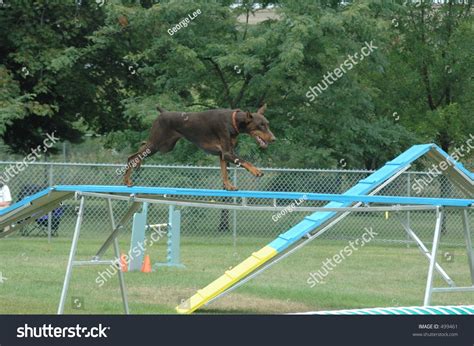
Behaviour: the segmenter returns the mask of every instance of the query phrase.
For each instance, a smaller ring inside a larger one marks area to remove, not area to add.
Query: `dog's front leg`
[[[249,162],[244,161],[240,161],[240,159],[238,159],[241,164],[242,168],[243,167],[252,174],[257,177],[261,177],[265,174],[264,173],[252,164]]]
[[[264,175],[262,171],[261,171],[251,163],[241,159],[234,154],[230,153],[224,153],[223,158],[228,162],[234,163],[238,167],[242,166],[243,167],[252,174],[257,177],[260,177]]]

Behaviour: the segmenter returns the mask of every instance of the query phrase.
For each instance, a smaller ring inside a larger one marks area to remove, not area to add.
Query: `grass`
[[[371,307],[420,305],[423,298],[428,262],[415,246],[408,247],[370,244],[358,250],[340,264],[326,277],[325,282],[311,289],[307,283],[309,273],[317,271],[327,257],[331,257],[347,245],[347,241],[318,240],[279,263],[255,279],[200,311],[204,313],[281,313],[316,310]],[[137,314],[175,313],[174,308],[178,303],[218,277],[227,269],[243,260],[253,252],[267,243],[269,239],[240,237],[237,246],[233,247],[230,238],[223,237],[212,241],[189,237],[184,237],[181,257],[186,268],[157,267],[153,273],[125,273],[131,312]],[[69,238],[55,238],[49,245],[44,238],[9,238],[0,240],[0,271],[7,280],[0,284],[0,314],[51,314],[56,313],[71,242]],[[100,288],[95,281],[99,272],[105,267],[75,267],[67,300],[66,313],[93,314],[119,314],[123,311],[116,276]],[[444,248],[439,252],[448,251],[455,254],[453,262],[440,262],[458,285],[469,285],[469,272],[464,248]],[[474,293],[435,293],[432,304],[474,304]],[[80,240],[77,259],[89,259],[102,244],[102,238],[85,237]],[[166,253],[165,242],[161,241],[146,250],[153,262],[163,261]],[[77,297],[83,300],[83,308],[78,310],[72,308],[72,300]],[[130,247],[125,236],[119,243],[124,252]],[[435,286],[441,286],[444,282],[436,275]]]

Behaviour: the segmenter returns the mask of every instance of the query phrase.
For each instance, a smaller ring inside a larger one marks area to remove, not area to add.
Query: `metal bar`
[[[474,257],[472,244],[470,227],[469,224],[468,211],[464,209],[463,214],[463,225],[466,244],[467,255],[468,259],[468,263],[470,271],[471,279],[472,284],[474,285]]]
[[[175,217],[174,219],[175,207],[177,207],[173,204],[174,205],[169,205],[168,210],[168,214],[167,241],[167,249],[166,264],[171,264],[173,261],[174,254],[173,253],[173,234],[176,230]]]
[[[469,286],[465,287],[446,287],[432,288],[432,292],[441,293],[460,292],[474,292],[474,286]]]
[[[168,225],[168,223],[164,223],[160,224],[152,224],[146,225],[147,230],[149,228],[154,228],[167,227]]]
[[[421,240],[411,228],[400,219],[399,221],[405,230],[408,236],[412,238],[417,244],[420,251],[430,262],[431,258],[431,257],[428,249]],[[435,263],[435,268],[449,286],[454,287],[455,285],[454,281],[451,279],[444,269],[440,266],[438,262]]]
[[[410,172],[407,172],[407,195],[410,196],[411,196],[411,176]],[[410,211],[407,211],[407,225],[410,229],[411,225],[411,215]],[[407,232],[407,240],[409,240],[409,235]],[[407,242],[407,249],[409,246],[409,242]]]
[[[248,205],[217,204],[215,203],[197,202],[187,202],[173,201],[154,199],[145,199],[137,197],[136,201],[146,202],[155,201],[150,203],[165,204],[172,204],[182,206],[212,209],[224,209],[254,211],[281,211],[288,207],[285,206],[274,207],[272,206]],[[436,206],[424,205],[412,205],[400,206],[394,205],[396,206],[365,207],[361,207],[359,212],[371,212],[392,211],[396,212],[398,211],[411,210],[413,211],[436,210]],[[291,210],[302,212],[309,212],[322,211],[327,212],[334,211],[338,212],[351,211],[352,207],[327,208],[329,207],[295,207]]]
[[[429,306],[431,302],[431,298],[433,290],[433,279],[434,271],[436,260],[437,253],[441,232],[441,228],[443,216],[443,211],[439,208],[436,212],[436,223],[431,254],[431,256],[428,273],[425,293],[424,300],[424,306]]]
[[[128,195],[132,198],[147,196],[161,196],[158,198],[171,199],[167,196],[182,196],[179,200],[183,197],[217,198],[218,197],[240,197],[244,205],[248,205],[247,198],[269,200],[275,198],[287,200],[296,200],[302,198],[312,201],[316,201],[323,202],[328,201],[346,203],[353,203],[362,202],[365,204],[375,203],[373,204],[390,205],[425,205],[462,208],[474,206],[474,199],[468,199],[442,198],[420,197],[404,197],[396,196],[345,194],[331,194],[291,192],[255,191],[231,191],[217,190],[195,189],[183,189],[143,187],[136,187],[136,190],[131,190],[120,186],[117,190],[110,191],[117,194]],[[57,191],[77,191],[77,194],[103,192],[107,192],[108,187],[82,186],[78,192],[75,186],[56,186]]]
[[[100,259],[101,257],[112,244],[114,240],[118,235],[118,234],[125,223],[131,218],[132,218],[134,213],[140,208],[141,204],[140,202],[136,202],[134,201],[120,221],[114,228],[113,231],[107,239],[94,257],[94,259]]]
[[[285,206],[273,207],[275,206],[245,205],[247,206],[228,204],[224,203],[189,201],[181,201],[173,199],[147,198],[137,197],[135,196],[133,200],[136,202],[143,202],[167,205],[177,205],[185,207],[190,207],[239,210],[266,211],[280,211],[285,209]],[[410,211],[432,210],[436,210],[437,206],[425,205],[386,205],[388,206],[364,207],[358,207],[356,211],[353,207],[341,207],[337,208],[317,207],[297,207],[291,209],[300,212],[319,211],[331,212],[329,211],[344,212],[348,211],[355,212],[362,212],[401,211],[412,210]],[[130,201],[130,196],[115,195],[98,193],[80,192],[80,195],[102,198],[108,198],[127,201]],[[357,205],[362,205],[362,203],[357,203]]]
[[[350,214],[358,209],[363,209],[367,207],[359,207],[363,204],[359,202],[352,206],[353,210],[346,211],[331,221],[321,226],[324,227],[314,234],[309,234],[298,242],[285,252],[275,257],[263,265],[252,273],[224,291],[209,301],[206,305],[207,305],[219,298],[224,296],[260,274],[280,261],[295,252],[326,232]],[[368,194],[370,195],[374,195],[380,191],[397,178],[412,166],[408,165],[388,179],[378,187]]]
[[[84,266],[103,265],[112,265],[116,264],[116,261],[112,260],[88,260],[86,261],[73,261],[73,266]]]
[[[71,246],[68,262],[66,273],[61,294],[60,301],[58,309],[57,314],[63,314],[64,312],[65,303],[72,273],[74,259],[75,257],[79,237],[84,214],[84,203],[85,199],[83,195],[80,201],[80,205],[76,222],[75,229]]]
[[[130,314],[129,310],[127,294],[124,277],[123,273],[120,267],[118,269],[118,276],[120,288],[125,314]],[[111,226],[112,231],[114,232],[116,228],[112,205],[111,200],[107,198],[107,202],[110,220]],[[113,241],[115,256],[116,259],[120,259],[120,251],[117,237],[115,237]]]
[[[235,249],[237,241],[237,210],[235,209],[234,208],[232,218],[233,216],[232,227],[233,245],[234,249]],[[233,180],[234,186],[237,186],[237,167],[234,167],[233,174]],[[234,197],[233,200],[234,204],[238,203],[237,202],[237,198]]]

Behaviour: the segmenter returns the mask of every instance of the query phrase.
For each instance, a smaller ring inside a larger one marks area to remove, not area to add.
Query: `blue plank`
[[[461,162],[457,161],[453,158],[436,144],[432,144],[432,147],[436,149],[440,154],[442,154],[449,163],[454,166],[465,174],[472,181],[474,181],[474,173],[472,173],[464,167],[464,166]]]
[[[18,208],[20,208],[25,205],[46,195],[50,193],[53,189],[52,187],[46,189],[29,196],[28,196],[20,201],[13,204],[8,207],[1,210],[0,211],[0,216],[4,215]]]
[[[283,234],[271,242],[267,245],[270,246],[279,252],[287,248],[291,244],[295,242],[306,234],[312,231],[316,226],[314,221],[303,220]]]
[[[373,184],[379,184],[386,180],[392,176],[396,173],[402,168],[405,166],[395,165],[386,165],[379,169],[368,177],[359,181],[359,185],[360,183]],[[398,168],[399,169],[394,169],[394,168]]]
[[[173,188],[159,187],[145,187],[137,186],[133,187],[115,186],[91,185],[62,185],[53,187],[56,191],[60,191],[119,194],[184,196],[203,197],[230,197],[245,198],[268,199],[281,199],[296,200],[304,198],[313,201],[331,201],[343,203],[351,203],[355,202],[372,203],[412,205],[432,205],[462,207],[468,206],[474,203],[474,199],[456,199],[436,198],[414,197],[388,196],[371,196],[354,194],[355,191],[362,191],[359,193],[366,193],[382,183],[378,182],[370,185],[364,184],[360,190],[358,184],[343,194],[326,194],[314,193],[292,192],[250,191],[245,190],[239,191],[232,191],[205,189]]]
[[[405,166],[413,162],[428,152],[432,148],[433,144],[423,144],[421,145],[415,145],[410,148],[398,156],[394,159],[386,163],[388,165],[394,165]]]

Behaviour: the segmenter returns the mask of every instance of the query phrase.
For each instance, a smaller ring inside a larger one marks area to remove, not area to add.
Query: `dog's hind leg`
[[[220,160],[220,164],[222,180],[223,180],[224,189],[229,191],[233,191],[237,190],[237,188],[231,184],[231,183],[228,176],[228,172],[227,168],[228,164],[221,156]]]
[[[168,134],[167,137],[161,136],[157,136],[153,137],[154,141],[148,140],[137,152],[132,155],[128,157],[126,171],[124,175],[124,184],[128,186],[132,186],[133,184],[131,178],[132,170],[136,168],[140,168],[143,160],[159,151],[162,153],[166,153],[172,150],[175,146],[177,142],[181,137],[181,134],[175,133]]]

